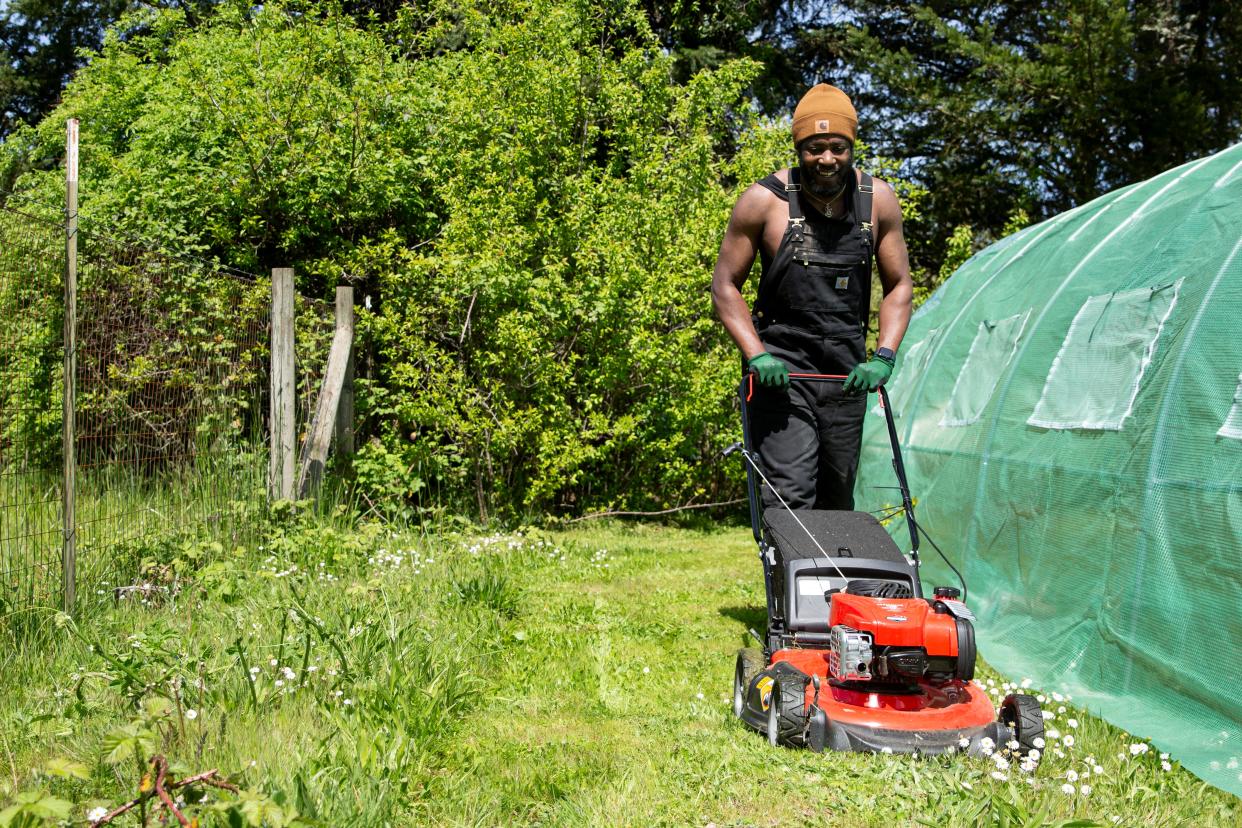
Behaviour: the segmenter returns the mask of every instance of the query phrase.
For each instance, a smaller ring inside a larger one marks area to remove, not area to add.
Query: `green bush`
[[[738,430],[732,397],[738,368],[736,352],[711,314],[708,285],[718,242],[739,187],[792,160],[785,126],[761,123],[743,95],[760,67],[748,61],[732,61],[680,84],[635,0],[525,0],[500,5],[467,0],[407,9],[389,26],[364,31],[327,4],[225,4],[210,22],[191,30],[177,12],[150,12],[123,20],[47,122],[10,140],[8,166],[34,166],[54,154],[67,115],[83,121],[83,215],[133,234],[204,253],[249,270],[294,263],[301,292],[326,297],[340,279],[354,284],[366,305],[359,319],[361,436],[375,441],[359,471],[367,495],[415,502],[433,492],[486,516],[615,507],[658,508],[737,495],[738,475],[715,458]],[[56,174],[32,172],[17,180],[18,194],[55,203]]]

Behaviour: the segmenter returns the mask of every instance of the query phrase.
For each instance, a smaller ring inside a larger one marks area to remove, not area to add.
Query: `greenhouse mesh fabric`
[[[1242,796],[1242,424],[1242,338],[1237,320],[1242,304],[1242,150],[1241,145],[1120,190],[1008,237],[973,256],[914,314],[889,387],[919,520],[967,579],[983,656],[1003,673],[1072,695],[1075,703],[1152,742],[1212,785]],[[895,501],[889,448],[882,418],[869,416],[856,499],[860,508],[878,509]],[[955,577],[924,542],[925,584],[956,584]],[[900,544],[910,543],[902,520],[888,526]]]

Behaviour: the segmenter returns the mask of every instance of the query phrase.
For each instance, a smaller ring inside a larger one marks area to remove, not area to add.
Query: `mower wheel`
[[[1044,720],[1041,706],[1036,698],[1027,694],[1008,694],[1002,702],[1000,709],[1000,720],[1012,733],[1019,746],[1017,752],[1020,757],[1024,759],[1029,756],[1031,751],[1039,749],[1043,743],[1044,729]]]
[[[761,652],[756,648],[743,648],[738,651],[736,662],[733,695],[733,709],[736,717],[741,718],[745,707],[746,696],[752,681],[757,674],[766,666]]]
[[[767,726],[767,735],[770,746],[778,747],[780,743],[780,712],[781,684],[778,679],[772,686],[768,711]]]
[[[807,712],[805,708],[805,682],[797,681],[794,677],[786,676],[782,678],[777,676],[773,684],[768,711],[768,721],[767,732],[769,743],[774,747],[780,745],[783,732],[786,742],[793,744],[802,744],[807,722]]]

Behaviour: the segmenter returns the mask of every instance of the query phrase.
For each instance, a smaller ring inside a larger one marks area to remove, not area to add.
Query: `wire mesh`
[[[76,465],[73,477],[78,601],[159,600],[177,589],[179,575],[219,555],[255,543],[265,509],[271,281],[231,271],[210,262],[158,252],[87,226],[79,230],[74,424]],[[7,321],[0,335],[0,617],[29,607],[61,605],[63,328],[64,227],[0,208],[0,310]],[[333,329],[333,307],[323,301],[296,297],[297,427],[301,436],[309,423]]]
[[[174,586],[178,560],[193,563],[247,543],[265,491],[262,409],[270,288],[267,283],[225,272],[206,262],[161,254],[84,229],[79,240],[75,437],[77,470],[75,494],[79,595],[90,597],[151,599]]]
[[[65,245],[64,226],[10,210],[0,210],[0,319],[5,320],[0,326],[0,618],[9,618],[17,609],[37,604],[58,603],[60,594],[62,529],[61,449],[60,445],[63,362],[62,300]]]

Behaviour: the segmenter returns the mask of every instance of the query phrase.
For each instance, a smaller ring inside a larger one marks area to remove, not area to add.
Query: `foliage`
[[[363,406],[383,449],[361,471],[389,497],[398,466],[418,479],[468,492],[480,513],[633,501],[660,505],[712,496],[727,483],[707,462],[734,427],[728,404],[736,360],[711,316],[705,286],[732,195],[725,183],[770,172],[774,142],[748,138],[757,127],[739,97],[756,67],[736,62],[677,86],[638,9],[621,0],[608,8],[540,1],[491,12],[448,5],[435,7],[437,25],[408,27],[409,60],[399,60],[383,39],[330,11],[307,16],[279,6],[225,5],[211,24],[190,30],[176,12],[125,20],[132,37],[110,35],[102,53],[74,80],[58,113],[6,149],[34,157],[54,152],[64,115],[83,120],[83,215],[119,224],[125,233],[216,255],[246,269],[297,261],[302,291],[323,295],[345,274],[375,307],[358,323],[372,354],[360,370],[389,395],[378,411]],[[55,176],[30,173],[14,191],[26,200],[54,204]],[[739,152],[728,159],[717,150],[725,135],[740,129]]]

